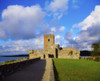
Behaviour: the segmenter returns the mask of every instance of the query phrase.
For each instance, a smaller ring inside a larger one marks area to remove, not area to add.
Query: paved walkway
[[[54,72],[53,68],[52,59],[48,58],[50,59],[46,59],[46,64],[45,71],[43,76],[42,81],[55,81],[54,76]]]
[[[27,66],[21,70],[17,72],[12,74],[13,75],[10,75],[3,80],[4,81],[45,81],[42,79],[45,75],[44,71],[45,73],[45,70],[46,66],[45,68],[46,64],[47,66],[46,61],[47,60],[41,60],[39,61],[38,61],[28,66]],[[48,72],[47,71],[47,73],[48,73]]]
[[[46,59],[46,64],[45,71],[43,76],[42,81],[50,81],[50,75],[51,65],[51,61],[53,60],[49,59]]]

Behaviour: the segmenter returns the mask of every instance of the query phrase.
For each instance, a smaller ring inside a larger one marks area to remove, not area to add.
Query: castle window
[[[50,41],[50,39],[47,40]]]

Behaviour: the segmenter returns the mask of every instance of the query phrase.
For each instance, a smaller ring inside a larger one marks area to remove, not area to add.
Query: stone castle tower
[[[52,34],[48,34],[50,35],[44,35],[44,49],[49,49],[53,47],[54,45],[54,35]]]
[[[75,59],[79,59],[80,55],[80,50],[75,50],[73,47],[69,48],[64,48],[60,47],[60,45],[59,44],[55,44],[55,40],[53,39],[55,39],[53,34],[45,34],[44,37],[44,50],[29,50],[29,57],[30,59],[38,57],[45,58],[68,58]]]

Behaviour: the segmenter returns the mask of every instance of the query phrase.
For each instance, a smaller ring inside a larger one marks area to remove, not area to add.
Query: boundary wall
[[[35,59],[31,59],[19,62],[9,64],[3,65],[0,66],[0,79],[2,79],[8,75],[13,73],[22,68],[26,65],[34,63],[36,61],[40,60],[40,58],[33,58]]]

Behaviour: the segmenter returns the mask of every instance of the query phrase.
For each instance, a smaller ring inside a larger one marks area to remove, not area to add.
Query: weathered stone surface
[[[75,59],[79,59],[80,55],[80,50],[76,50],[72,47],[73,48],[60,48],[60,45],[59,44],[55,44],[54,37],[54,35],[52,34],[47,34],[45,35],[44,36],[44,50],[29,50],[29,57],[30,59],[38,57],[41,57],[41,59],[46,58],[66,58]]]

